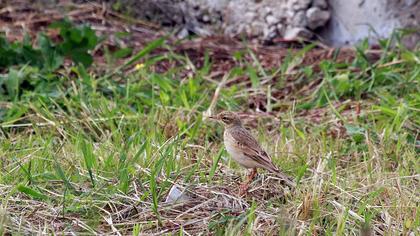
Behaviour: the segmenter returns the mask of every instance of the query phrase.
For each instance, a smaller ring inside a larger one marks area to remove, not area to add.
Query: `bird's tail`
[[[294,188],[296,187],[296,184],[292,178],[282,172],[276,167],[274,165],[267,168],[266,169],[271,172],[275,174],[276,174],[276,176],[282,179],[289,187]]]

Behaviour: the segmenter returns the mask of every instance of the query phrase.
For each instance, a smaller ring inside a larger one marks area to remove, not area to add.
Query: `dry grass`
[[[271,153],[284,153],[275,155],[277,164],[289,172],[297,174],[304,164],[307,168],[296,189],[287,189],[274,177],[262,172],[252,184],[249,194],[245,197],[240,197],[238,188],[242,171],[233,171],[231,167],[235,165],[223,154],[213,177],[209,171],[214,163],[212,159],[221,147],[220,139],[204,144],[187,142],[184,151],[180,150],[178,164],[180,169],[169,175],[164,171],[157,173],[156,186],[150,181],[154,169],[137,164],[131,167],[133,175],[126,193],[109,189],[118,188],[118,179],[102,174],[99,168],[94,176],[98,185],[94,188],[87,182],[88,174],[77,156],[78,151],[71,146],[63,148],[56,156],[67,170],[79,176],[73,183],[79,193],[74,195],[63,189],[62,181],[52,180],[42,183],[36,183],[37,189],[49,198],[38,200],[16,191],[16,185],[1,184],[1,191],[4,225],[5,229],[29,234],[40,233],[75,233],[127,235],[137,231],[143,234],[159,234],[179,232],[192,235],[202,233],[243,232],[265,235],[286,232],[290,234],[327,234],[332,231],[356,236],[364,226],[380,235],[391,235],[401,232],[409,232],[408,226],[416,221],[419,197],[417,189],[420,175],[415,173],[418,166],[409,165],[418,158],[412,148],[406,146],[399,151],[404,160],[401,167],[391,166],[397,163],[393,160],[385,160],[391,147],[366,138],[364,151],[349,151],[344,154],[342,148],[349,148],[350,142],[344,139],[328,138],[324,139],[314,134],[305,139],[294,137],[286,138],[274,131],[267,135],[263,124],[259,133],[265,137],[260,138]],[[26,166],[28,161],[43,162],[39,149],[31,148],[28,154],[19,158],[20,162],[13,162],[3,167],[10,172],[3,174],[3,179]],[[188,198],[184,201],[171,204],[165,203],[166,195],[173,184],[184,190]],[[115,153],[116,146],[109,143],[97,143],[98,147],[94,152],[100,163],[104,160],[103,152]],[[200,133],[213,132],[214,127],[203,126]],[[159,196],[154,209],[152,191],[156,191]],[[128,156],[134,156],[135,148],[127,151]],[[14,137],[14,140],[26,139]]]

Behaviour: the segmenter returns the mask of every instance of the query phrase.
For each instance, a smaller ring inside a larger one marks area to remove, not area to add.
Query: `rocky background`
[[[389,37],[396,29],[407,28],[413,33],[402,41],[408,46],[414,48],[420,40],[420,0],[302,0],[103,0],[73,0],[73,2],[92,2],[106,4],[116,11],[136,18],[174,32],[180,39],[191,35],[208,36],[221,34],[266,43],[274,43],[302,38],[308,40],[317,39],[331,46],[354,45],[367,37],[374,44],[381,38]],[[31,3],[41,3],[51,5],[64,0],[31,0]],[[0,3],[12,4],[14,0],[0,0]]]
[[[230,36],[239,37],[244,36],[250,39],[257,39],[265,42],[269,42],[277,38],[281,38],[287,40],[299,37],[310,39],[315,35],[315,30],[326,25],[331,15],[326,0],[286,0],[282,1],[274,0],[256,0],[252,1],[236,0],[143,0],[137,1],[127,0],[121,1],[112,2],[114,7],[120,10],[127,11],[139,17],[157,22],[164,26],[178,26],[178,37],[184,37],[191,33],[202,36],[206,36],[221,33]]]
[[[331,11],[331,18],[326,27],[322,29],[320,33],[326,44],[335,46],[348,45],[353,45],[368,37],[371,43],[376,43],[378,38],[383,38],[390,37],[393,32],[397,29],[409,29],[412,33],[401,40],[409,47],[414,48],[420,40],[420,0],[348,0],[344,1],[336,0],[328,0]]]

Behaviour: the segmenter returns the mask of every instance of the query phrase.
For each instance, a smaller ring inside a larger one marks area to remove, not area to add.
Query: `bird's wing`
[[[232,136],[235,141],[235,143],[238,147],[238,149],[243,150],[244,155],[252,159],[256,162],[269,169],[270,170],[275,171],[277,168],[274,166],[270,157],[261,147],[256,139],[252,136],[250,132],[243,128],[239,129],[234,129],[230,132]]]
[[[230,132],[239,150],[243,150],[244,155],[250,158],[257,163],[261,164],[261,167],[276,174],[284,180],[286,184],[291,187],[295,187],[296,185],[293,180],[290,179],[287,175],[283,173],[273,164],[271,159],[269,155],[263,150],[256,139],[252,136],[250,132],[243,128],[239,129],[235,129]]]

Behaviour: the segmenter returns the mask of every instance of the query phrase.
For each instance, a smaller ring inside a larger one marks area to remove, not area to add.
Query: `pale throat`
[[[240,120],[236,120],[232,122],[233,123],[227,124],[225,125],[226,129],[236,128],[238,127],[242,127],[242,122]]]

